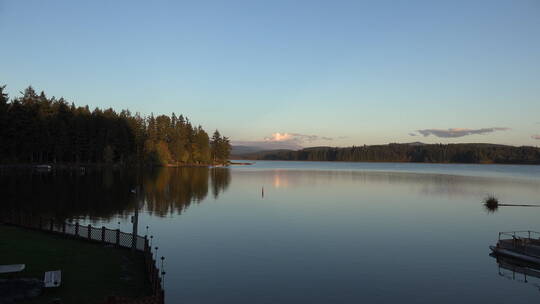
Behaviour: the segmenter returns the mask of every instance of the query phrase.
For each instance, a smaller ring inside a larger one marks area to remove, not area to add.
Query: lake
[[[78,172],[0,173],[3,197],[0,211],[18,209],[88,223],[131,231],[130,217],[139,209],[139,234],[154,235],[152,246],[159,246],[158,254],[165,256],[165,287],[167,303],[394,303],[399,302],[422,303],[529,303],[540,300],[540,279],[499,268],[488,247],[496,243],[499,231],[526,230],[540,231],[540,207],[501,207],[495,212],[487,212],[481,201],[492,193],[504,203],[525,204],[540,204],[540,166],[385,163],[299,162],[258,161],[254,165],[212,169],[204,168],[157,169],[143,172],[111,170]]]

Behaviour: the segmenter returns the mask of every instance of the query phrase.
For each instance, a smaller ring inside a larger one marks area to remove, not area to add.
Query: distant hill
[[[408,145],[419,146],[426,145],[425,143],[419,142],[410,142],[412,143],[407,143]]]
[[[277,156],[283,154],[281,153],[295,152],[295,150],[285,149],[277,149],[275,150],[266,150],[251,152],[240,154],[231,154],[231,159],[246,160],[280,160],[279,156]]]
[[[231,153],[232,156],[238,155],[242,155],[247,154],[258,152],[262,150],[264,150],[259,147],[251,146],[232,146]]]
[[[363,162],[415,162],[438,163],[490,163],[513,164],[540,164],[540,148],[525,146],[519,147],[503,145],[478,143],[464,144],[426,144],[418,142],[412,143],[346,147],[342,148],[332,147],[312,147],[299,150],[277,150],[255,151],[237,155],[239,159],[264,160],[289,160],[312,161],[340,161]]]
[[[265,143],[267,142],[258,143],[254,142],[254,143],[249,142],[245,145],[240,144],[232,145],[231,150],[231,159],[246,159],[245,155],[253,155],[263,153],[274,152],[295,151],[303,148],[296,145],[288,144],[287,143],[283,144],[272,142]],[[251,145],[248,144],[251,143]]]

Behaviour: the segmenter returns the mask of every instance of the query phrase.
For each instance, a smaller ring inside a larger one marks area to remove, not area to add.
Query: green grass
[[[100,244],[67,238],[63,236],[9,226],[0,225],[0,264],[26,264],[26,269],[16,276],[20,278],[37,278],[43,281],[44,271],[62,270],[62,279],[61,286],[57,288],[44,288],[41,296],[25,303],[47,303],[54,299],[61,299],[63,303],[75,303],[79,304],[96,303],[101,303],[110,295],[133,297],[145,296],[150,294],[150,288],[145,273],[144,259],[142,254],[125,249],[106,247]],[[0,275],[0,278],[6,278],[6,275]]]

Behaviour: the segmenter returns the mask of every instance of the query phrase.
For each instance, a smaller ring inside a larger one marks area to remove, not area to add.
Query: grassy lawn
[[[9,226],[0,225],[0,264],[26,264],[26,269],[17,276],[23,278],[37,278],[43,281],[44,271],[62,270],[62,279],[61,286],[57,288],[44,288],[41,296],[25,303],[47,303],[53,299],[61,299],[63,303],[75,303],[79,304],[94,303],[102,303],[108,295],[114,295],[134,297],[149,295],[150,289],[145,273],[144,260],[142,254],[125,249],[106,247],[100,244],[65,238],[61,236],[42,232]],[[8,276],[0,274],[0,279]]]

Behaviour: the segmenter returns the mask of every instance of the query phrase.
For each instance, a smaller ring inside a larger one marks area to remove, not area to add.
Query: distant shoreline
[[[33,163],[31,164],[25,163],[23,164],[0,164],[0,169],[26,169],[47,170],[47,167],[51,167],[48,169],[71,170],[99,169],[114,168],[112,169],[127,168],[171,168],[194,167],[226,167],[233,163],[226,164],[178,164],[180,165],[170,164],[159,166],[144,164],[115,164],[93,163],[63,163],[59,164],[49,163]],[[234,163],[236,165],[249,165],[253,163]]]
[[[540,148],[528,146],[518,147],[492,144],[470,143],[468,144],[397,144],[342,147],[330,147],[326,146],[305,148],[300,150],[267,150],[245,153],[232,153],[232,158],[247,160],[271,160],[294,161],[328,161],[351,162],[403,162],[418,163],[479,164],[515,164],[540,165]]]
[[[256,163],[254,162],[235,162],[231,161],[230,164],[231,165],[252,165]]]
[[[333,160],[332,161],[326,160],[291,160],[269,159],[244,159],[247,160],[253,160],[253,164],[258,161],[273,162],[312,162],[335,163],[397,163],[408,164],[406,163],[415,164],[437,164],[460,165],[525,165],[540,166],[540,163],[508,163],[486,162],[471,163],[461,162],[422,162],[400,161],[355,161]],[[238,159],[236,160],[240,161],[243,159]]]

